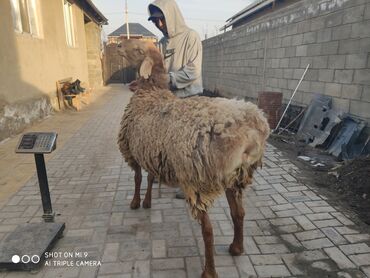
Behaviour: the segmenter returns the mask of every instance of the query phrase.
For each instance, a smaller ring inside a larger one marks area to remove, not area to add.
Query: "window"
[[[76,43],[75,39],[74,26],[72,8],[72,4],[67,1],[68,0],[63,0],[64,5],[63,3],[64,16],[65,28],[67,45],[71,47],[74,47]]]
[[[14,27],[17,32],[28,33],[35,36],[39,35],[38,21],[37,16],[37,0],[10,0],[12,9]]]

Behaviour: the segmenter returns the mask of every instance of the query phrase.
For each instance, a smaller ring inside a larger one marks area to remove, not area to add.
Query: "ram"
[[[136,40],[125,40],[118,51],[130,65],[139,69],[140,77],[135,83],[135,91],[126,108],[122,119],[118,140],[119,148],[125,160],[135,173],[135,191],[131,206],[132,210],[140,207],[141,168],[148,172],[148,187],[143,206],[147,208],[151,206],[151,190],[154,176],[162,183],[171,187],[181,187],[194,218],[200,222],[205,246],[205,266],[202,277],[217,277],[214,260],[213,229],[207,212],[214,200],[225,192],[230,207],[234,228],[234,238],[229,248],[230,255],[239,255],[243,253],[243,220],[245,214],[242,203],[242,191],[251,183],[254,170],[261,165],[266,141],[269,134],[269,126],[261,110],[251,103],[237,100],[221,98],[210,98],[198,96],[184,99],[178,98],[168,89],[168,79],[161,54],[153,44]]]

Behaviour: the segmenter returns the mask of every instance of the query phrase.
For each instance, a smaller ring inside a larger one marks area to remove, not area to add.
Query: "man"
[[[179,97],[187,97],[203,93],[202,78],[202,45],[199,35],[193,30],[186,26],[185,22],[177,3],[173,0],[155,0],[148,8],[150,16],[148,20],[152,21],[164,36],[160,41],[160,45],[165,61],[166,68],[170,77],[170,87],[174,94]]]
[[[150,17],[147,19],[153,22],[162,33],[164,37],[160,41],[160,45],[165,61],[166,68],[169,74],[170,84],[170,88],[173,93],[180,98],[184,98],[202,94],[203,90],[202,79],[202,46],[200,38],[196,31],[192,30],[186,25],[181,12],[177,4],[174,0],[155,0],[148,8]],[[184,199],[183,192],[179,190],[176,195],[176,198]]]

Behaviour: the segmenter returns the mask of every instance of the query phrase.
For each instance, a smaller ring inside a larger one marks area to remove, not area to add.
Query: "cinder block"
[[[348,113],[350,108],[350,101],[349,99],[337,98],[335,96],[332,100],[332,102],[333,108],[339,111],[343,111],[344,113]]]
[[[350,113],[351,113],[360,117],[365,118],[370,118],[370,115],[369,102],[365,102],[356,100],[351,100],[350,105]]]
[[[306,68],[306,67],[308,64],[312,65],[313,63],[313,58],[311,57],[301,57],[300,60],[300,67],[302,68]]]
[[[370,86],[364,86],[363,88],[362,97],[361,99],[366,102],[369,102],[370,104]]]
[[[342,84],[334,83],[327,83],[325,87],[325,95],[336,97],[340,97],[341,96]]]
[[[293,78],[296,79],[300,79],[303,73],[304,73],[304,69],[294,69]]]
[[[322,17],[318,17],[320,18],[315,18],[311,19],[310,27],[310,31],[316,31],[324,28],[325,26],[325,19]]]
[[[331,55],[336,54],[338,53],[338,49],[339,43],[338,41],[331,41],[329,42],[323,43],[321,49],[321,54],[324,55]]]
[[[320,69],[324,69],[328,67],[328,56],[315,56],[317,57],[313,57],[312,63],[311,67],[314,68]]]
[[[328,28],[324,29],[317,31],[317,40],[318,44],[320,42],[327,42],[331,40],[332,36],[332,28]]]
[[[303,44],[308,44],[315,43],[316,41],[316,34],[318,33],[314,32],[308,32],[303,34]]]
[[[366,7],[364,14],[364,19],[370,19],[370,4],[367,4]]]
[[[303,34],[296,34],[298,35],[293,35],[292,38],[292,45],[294,46],[301,45],[303,41]]]
[[[319,74],[319,70],[310,68],[307,72],[304,78],[305,80],[314,81],[318,80]]]
[[[345,24],[357,22],[362,21],[363,19],[365,9],[365,5],[361,5],[352,8],[346,9],[344,14],[343,17],[343,24]]]
[[[332,82],[334,77],[334,70],[330,69],[320,69],[319,72],[319,76],[318,80],[321,81],[328,82]]]
[[[338,83],[347,84],[348,84],[352,83],[353,79],[354,71],[352,70],[335,70],[334,81]]]
[[[325,27],[330,27],[337,26],[342,24],[342,11],[338,11],[330,14],[326,16],[325,17]]]
[[[283,72],[283,78],[288,79],[292,79],[293,77],[293,69],[284,69]]]
[[[363,53],[359,54],[351,54],[346,56],[346,61],[345,68],[348,69],[358,69],[365,68],[368,54],[366,53]]]
[[[299,22],[296,23],[297,27],[297,32],[300,33],[305,33],[310,31],[310,22],[307,20]]]
[[[306,45],[300,45],[302,46],[297,46],[296,49],[296,56],[307,56],[307,54],[308,46]],[[311,46],[310,47],[311,49]]]
[[[344,25],[335,27],[333,27],[332,38],[334,40],[340,40],[347,39],[351,37],[352,27],[349,23],[348,25]]]
[[[296,52],[297,50],[295,46],[290,46],[292,47],[286,47],[285,50],[285,57],[292,57],[299,56],[295,54],[298,52]]]
[[[354,82],[359,84],[370,85],[370,69],[362,69],[360,70],[355,70],[354,81]],[[370,109],[369,110],[370,112]]]
[[[289,67],[292,68],[298,68],[300,65],[300,58],[298,57],[293,57],[289,58]]]
[[[311,82],[310,92],[311,91],[315,93],[318,93],[323,94],[325,91],[325,84],[326,86],[325,82],[319,82],[315,81],[317,82]]]
[[[279,67],[282,68],[288,68],[289,66],[289,58],[283,58],[285,59],[280,59],[279,62]]]
[[[366,21],[352,24],[352,28],[351,37],[354,38],[365,38],[370,37],[370,20],[368,20]]]
[[[344,55],[333,55],[329,56],[328,64],[328,68],[331,69],[341,69],[345,68],[345,62],[346,56]]]
[[[339,47],[338,54],[345,54],[358,53],[360,48],[361,48],[361,40],[359,39],[352,39],[350,40],[343,40],[339,42]],[[369,44],[370,46],[370,42],[369,40]]]
[[[360,85],[343,85],[342,90],[342,98],[344,98],[360,100],[362,95],[362,91],[363,87]]]
[[[321,50],[322,48],[322,44],[318,43],[316,44],[310,44],[307,50],[307,56],[314,56],[321,55],[319,54],[323,52]]]
[[[281,46],[283,47],[287,47],[292,45],[292,36],[286,36],[282,38],[282,42]]]

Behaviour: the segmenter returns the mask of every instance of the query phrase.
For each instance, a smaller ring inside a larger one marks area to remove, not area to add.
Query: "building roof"
[[[253,2],[253,3],[249,5],[244,9],[237,13],[227,20],[227,21],[226,25],[221,28],[221,30],[224,30],[233,25],[239,21],[257,12],[276,1],[277,0],[257,0]]]
[[[139,23],[129,23],[129,29],[130,35],[134,36],[135,35],[141,35],[145,37],[156,37],[156,35],[155,35]],[[126,24],[123,24],[123,25],[108,35],[108,37],[112,36],[116,36],[127,35],[127,33]]]
[[[88,17],[89,18],[96,23],[100,25],[106,25],[108,24],[108,20],[96,7],[91,0],[74,0],[73,4],[74,3],[80,7]],[[69,1],[71,0],[67,0]]]

